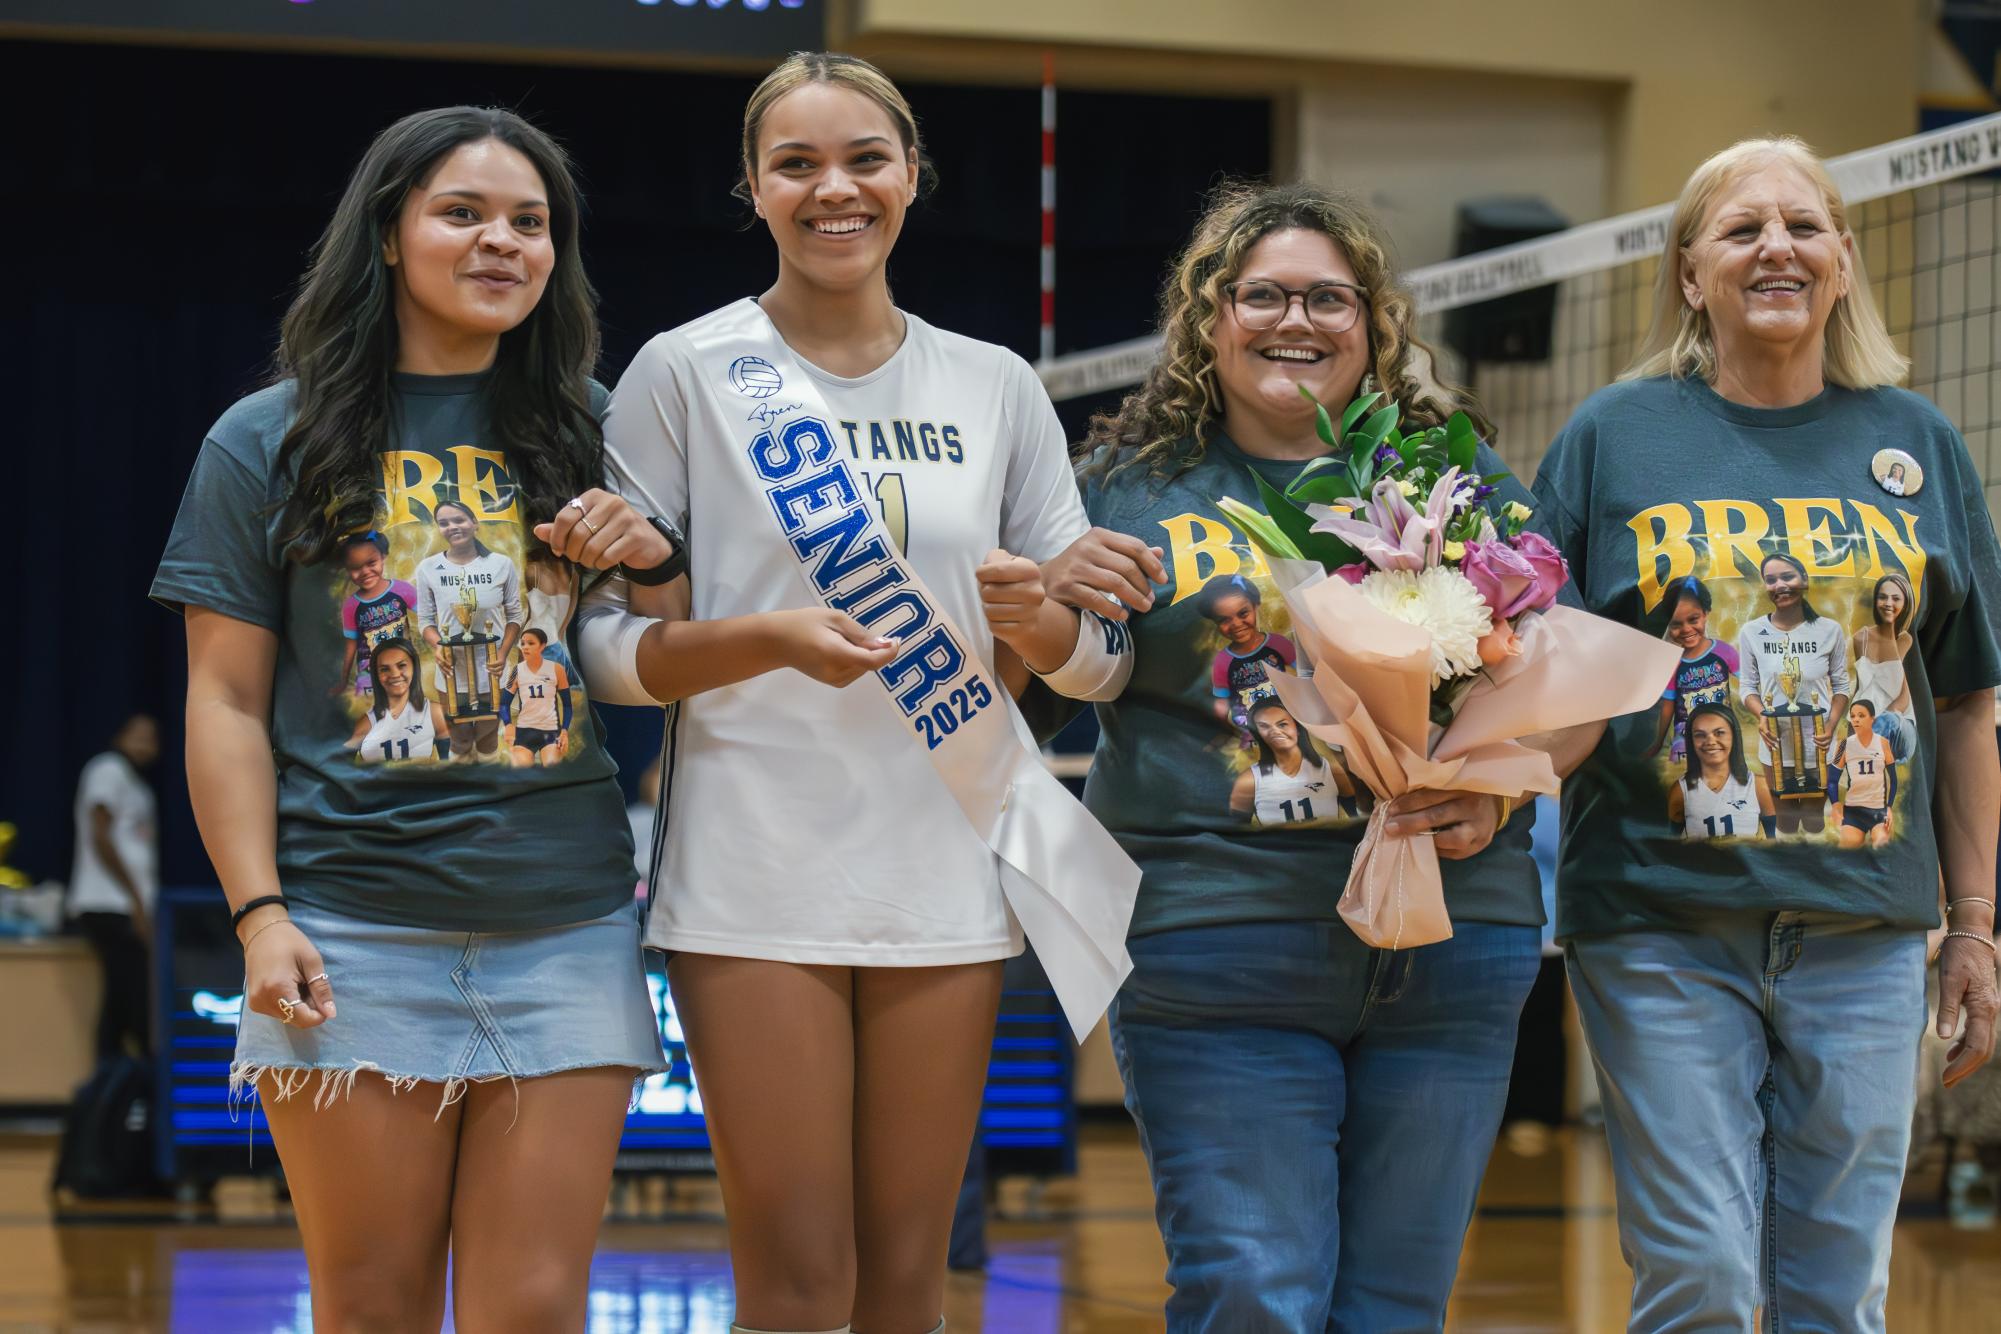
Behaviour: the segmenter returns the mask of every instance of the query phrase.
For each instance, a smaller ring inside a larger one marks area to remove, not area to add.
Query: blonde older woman
[[[1674,579],[1696,573],[1714,595],[1710,633],[1736,640],[1746,668],[1735,708],[1746,735],[1764,732],[1781,812],[1775,837],[1759,838],[1758,809],[1707,809],[1704,839],[1686,842],[1665,818],[1678,769],[1654,753],[1651,717],[1618,719],[1567,786],[1558,914],[1574,988],[1604,1090],[1624,1251],[1634,1270],[1632,1330],[1747,1330],[1762,1305],[1771,1329],[1882,1330],[1890,1241],[1913,1113],[1912,1073],[1925,1014],[1926,929],[1937,923],[1940,870],[1949,895],[1939,1030],[1967,1022],[1944,1076],[1956,1083],[1990,1056],[1996,1010],[1993,884],[2001,789],[1993,726],[1993,688],[2001,679],[1994,601],[1980,587],[2001,560],[1975,468],[1953,426],[1928,402],[1893,386],[1907,370],[1870,299],[1839,194],[1821,162],[1797,139],[1738,143],[1696,169],[1676,206],[1647,344],[1622,381],[1588,399],[1554,444],[1537,477],[1538,519],[1568,555],[1589,610],[1656,631],[1671,613],[1662,593]],[[1859,840],[1823,825],[1826,769],[1846,690],[1814,657],[1877,621],[1876,595],[1886,574],[1900,574],[1913,592],[1903,670],[1917,737],[1897,766],[1893,811],[1842,807],[1841,824],[1880,819],[1892,832]],[[1813,614],[1764,615],[1774,555],[1812,582]],[[1883,487],[1870,463],[1889,444],[1921,460],[1929,486]]]

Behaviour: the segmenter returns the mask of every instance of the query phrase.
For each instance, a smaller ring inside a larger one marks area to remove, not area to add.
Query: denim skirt
[[[504,932],[439,931],[371,922],[296,903],[290,917],[321,954],[333,993],[335,1018],[306,1030],[244,1008],[230,1075],[232,1093],[244,1093],[263,1077],[262,1096],[277,1099],[310,1094],[320,1107],[345,1093],[363,1071],[381,1074],[399,1092],[434,1083],[444,1086],[441,1106],[457,1100],[467,1082],[530,1078],[587,1067],[629,1066],[639,1078],[668,1068],[642,964],[638,906],[626,903],[598,919],[544,929]]]

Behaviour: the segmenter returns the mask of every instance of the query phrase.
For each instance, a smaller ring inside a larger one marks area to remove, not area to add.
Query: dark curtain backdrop
[[[233,400],[261,383],[284,304],[351,167],[377,128],[416,108],[462,102],[511,105],[557,135],[576,156],[587,202],[584,254],[602,298],[608,384],[647,337],[768,284],[775,268],[769,240],[729,194],[749,77],[307,55],[0,42],[0,96],[9,209],[0,346],[18,416],[11,450],[15,606],[8,609],[12,713],[0,766],[0,815],[21,827],[14,863],[39,877],[68,877],[76,774],[131,711],[161,718],[162,873],[167,884],[213,882],[187,803],[181,768],[184,642],[179,619],[145,600],[151,573],[204,431]],[[1146,332],[1162,271],[1216,178],[1268,171],[1270,110],[1265,102],[1074,92],[1060,96],[1059,350],[1083,349]],[[938,192],[912,213],[890,268],[898,302],[939,325],[1034,355],[1037,333],[1039,106],[1035,89],[906,85],[943,178]],[[657,747],[657,713],[606,709],[615,752],[633,773]]]

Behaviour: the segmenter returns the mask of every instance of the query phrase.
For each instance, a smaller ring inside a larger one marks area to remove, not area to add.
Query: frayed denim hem
[[[314,1111],[323,1111],[335,1102],[351,1096],[356,1080],[364,1073],[380,1074],[394,1095],[414,1091],[420,1083],[442,1084],[441,1097],[434,1121],[449,1107],[463,1100],[468,1084],[509,1080],[514,1086],[518,1121],[519,1081],[578,1070],[614,1066],[638,1069],[628,1103],[628,1112],[636,1108],[644,1081],[666,1067],[651,1070],[611,1061],[587,1061],[520,1075],[510,1072],[473,1076],[452,1075],[440,1080],[426,1076],[392,1074],[373,1062],[359,1059],[342,1066],[303,1066],[233,1060],[229,1071],[228,1106],[233,1121],[239,1108],[250,1101],[260,1081],[268,1075],[274,1083],[269,1095],[271,1103],[304,1096],[317,1074],[319,1084],[312,1094]]]

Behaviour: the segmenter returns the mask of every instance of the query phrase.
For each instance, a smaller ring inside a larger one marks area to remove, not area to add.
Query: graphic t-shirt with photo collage
[[[1338,751],[1309,735],[1281,704],[1269,676],[1308,668],[1292,638],[1288,612],[1261,555],[1215,503],[1224,496],[1259,505],[1255,473],[1282,491],[1306,463],[1253,457],[1216,430],[1197,464],[1164,479],[1141,463],[1102,477],[1087,466],[1081,474],[1089,519],[1163,549],[1170,583],[1156,590],[1152,609],[1128,621],[1134,643],[1133,676],[1117,699],[1097,705],[1101,734],[1084,801],[1140,866],[1144,877],[1131,929],[1135,934],[1240,921],[1311,920],[1339,923],[1338,902],[1373,803],[1368,789],[1350,775]],[[1536,925],[1543,921],[1539,875],[1529,853],[1532,812],[1523,811],[1476,857],[1440,862],[1448,908],[1456,920]],[[1510,478],[1491,504],[1529,500],[1526,491]],[[1482,448],[1481,472],[1502,472],[1500,458]]]
[[[620,792],[565,644],[568,611],[577,604],[579,572],[567,562],[530,558],[522,509],[505,455],[485,442],[483,375],[423,376],[396,374],[390,448],[379,452],[378,509],[373,527],[344,538],[327,564],[303,566],[280,555],[281,500],[288,488],[273,464],[291,417],[292,385],[280,384],[243,399],[223,414],[203,444],[151,592],[170,606],[199,606],[272,630],[279,638],[270,730],[279,778],[278,875],[288,897],[366,920],[444,930],[525,930],[596,918],[633,895],[632,850]]]
[[[1931,403],[1900,389],[1828,390],[1796,408],[1758,409],[1729,402],[1700,381],[1659,378],[1617,384],[1588,399],[1552,446],[1535,479],[1536,526],[1565,551],[1584,608],[1679,643],[1684,656],[1657,710],[1613,720],[1595,754],[1565,783],[1558,922],[1561,935],[1676,926],[1718,909],[1836,911],[1912,927],[1936,924],[1937,856],[1931,811],[1937,776],[1934,700],[2001,683],[2001,628],[1991,587],[2001,563],[1980,477],[1956,431]],[[1922,486],[1884,487],[1871,462],[1885,449],[1901,450],[1922,465]]]

